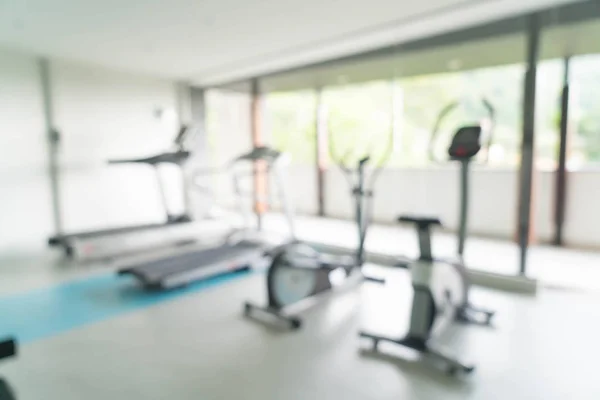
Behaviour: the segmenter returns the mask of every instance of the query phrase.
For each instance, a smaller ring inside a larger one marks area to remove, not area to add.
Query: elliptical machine
[[[244,306],[245,316],[254,317],[256,311],[266,314],[286,323],[291,330],[301,328],[302,322],[298,315],[299,309],[306,300],[330,293],[347,286],[364,281],[384,283],[382,279],[365,276],[361,269],[365,261],[364,245],[370,220],[373,193],[372,188],[391,150],[387,150],[374,168],[368,183],[366,168],[372,157],[366,156],[358,161],[355,168],[349,168],[343,160],[337,162],[352,188],[351,193],[354,199],[355,218],[358,234],[358,246],[354,256],[341,256],[323,253],[299,241],[282,247],[277,251],[267,272],[267,305],[263,307],[246,302]],[[331,158],[336,160],[335,154],[330,141],[330,150]]]
[[[459,372],[470,373],[475,369],[474,364],[468,364],[435,347],[431,342],[442,330],[454,321],[484,325],[490,325],[495,312],[475,307],[469,301],[470,284],[466,268],[462,259],[466,235],[467,219],[467,202],[469,191],[468,180],[470,163],[481,149],[482,125],[461,127],[453,137],[448,153],[451,159],[461,162],[461,197],[458,260],[451,260],[434,258],[431,249],[431,227],[442,225],[438,218],[407,216],[398,217],[400,223],[411,223],[416,226],[419,243],[420,255],[418,259],[407,266],[411,271],[411,280],[414,291],[409,328],[405,337],[395,338],[360,331],[360,336],[372,340],[374,350],[378,351],[379,342],[384,341],[394,343],[417,351],[445,364],[447,374],[454,375]],[[492,121],[494,113],[490,103],[484,100],[484,104]],[[436,136],[438,123],[432,137],[432,143]]]

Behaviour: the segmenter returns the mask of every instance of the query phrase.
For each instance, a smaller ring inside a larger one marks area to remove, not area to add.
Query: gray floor
[[[355,334],[360,326],[391,333],[402,331],[405,321],[407,281],[399,274],[384,288],[366,285],[359,291],[349,292],[307,312],[306,327],[302,332],[287,334],[241,318],[241,303],[249,297],[261,301],[264,278],[258,275],[214,289],[80,329],[26,346],[17,362],[3,366],[2,371],[18,390],[21,399],[228,399],[468,399],[597,399],[600,393],[594,356],[598,349],[600,311],[597,306],[599,298],[587,295],[549,291],[536,298],[477,291],[479,301],[495,307],[499,313],[496,329],[456,327],[444,341],[478,364],[478,371],[467,380],[456,381],[421,362],[399,362],[390,357],[376,357],[359,351],[361,343]]]
[[[591,290],[600,292],[600,252],[585,251],[573,249],[556,248],[550,246],[536,245],[529,249],[527,276],[541,280],[543,286],[573,290]],[[465,256],[468,267],[472,269],[511,275],[519,274],[519,249],[514,242],[476,238],[468,238]],[[355,247],[357,242],[356,228],[351,221],[305,217],[300,217],[296,225],[297,235],[302,239],[338,246]],[[392,255],[405,255],[411,257],[417,257],[418,247],[416,235],[413,229],[398,225],[373,225],[369,230],[366,245],[368,251]],[[450,256],[456,253],[456,239],[455,234],[435,231],[433,241],[433,252],[439,256]],[[265,220],[267,228],[282,232],[286,231],[285,221],[279,215],[271,215]]]
[[[494,329],[456,326],[439,341],[479,365],[474,375],[464,380],[453,380],[421,361],[404,362],[395,357],[377,356],[366,350],[369,345],[356,337],[359,328],[399,334],[406,328],[410,291],[408,275],[403,271],[381,270],[371,266],[374,273],[385,273],[388,278],[385,287],[365,283],[361,289],[343,294],[305,313],[305,330],[290,334],[246,320],[240,315],[243,300],[264,301],[264,276],[259,274],[115,318],[94,324],[24,346],[18,359],[1,365],[0,371],[18,391],[19,399],[228,399],[408,399],[545,399],[599,399],[600,393],[595,357],[600,351],[597,341],[600,336],[600,295],[593,292],[580,293],[546,288],[535,298],[476,288],[474,299],[476,303],[495,308],[499,314]],[[5,255],[0,262],[1,273],[0,290],[3,294],[31,289],[105,270],[111,265],[80,266],[68,265],[46,252],[26,255]],[[532,262],[551,265],[536,271],[579,269],[591,280],[596,272],[571,253],[532,254]],[[335,229],[305,222],[302,234],[319,234],[331,242],[352,240],[352,228],[334,221]],[[399,237],[385,227],[372,230],[388,240],[373,241],[381,246],[396,244]],[[471,245],[473,261],[489,250],[474,240]],[[415,355],[382,345],[382,350],[410,358]],[[511,245],[491,242],[499,255]],[[409,253],[415,250],[408,231],[405,243]],[[489,258],[493,265],[504,265],[494,256]]]

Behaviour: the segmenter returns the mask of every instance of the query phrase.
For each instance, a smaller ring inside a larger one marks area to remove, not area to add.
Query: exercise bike
[[[299,309],[309,299],[313,299],[363,281],[383,283],[382,279],[365,276],[361,270],[365,260],[364,246],[370,219],[370,210],[373,193],[371,189],[385,161],[390,155],[386,153],[372,172],[369,183],[366,182],[366,167],[370,160],[369,156],[360,159],[354,169],[347,167],[346,162],[339,161],[338,164],[348,180],[352,188],[351,192],[354,199],[355,219],[358,230],[358,246],[354,256],[341,256],[323,253],[299,241],[280,248],[271,263],[267,273],[267,305],[263,307],[246,302],[244,308],[245,315],[250,317],[255,316],[257,311],[284,322],[292,329],[301,328],[302,322],[298,315]],[[330,143],[331,159],[337,159]]]
[[[15,340],[11,338],[0,341],[0,360],[3,359],[12,357],[16,355],[17,348]],[[8,383],[4,380],[0,378],[0,400],[15,400],[16,398],[13,392]]]
[[[434,346],[431,342],[444,328],[455,321],[485,325],[490,325],[495,312],[475,307],[469,302],[469,292],[470,286],[467,271],[462,258],[464,247],[464,236],[459,242],[459,260],[434,259],[431,248],[431,227],[442,225],[438,218],[402,216],[397,220],[402,223],[410,223],[416,226],[420,252],[419,258],[408,266],[411,272],[411,279],[414,292],[408,333],[404,337],[394,338],[360,331],[360,337],[371,339],[374,351],[378,351],[378,344],[383,341],[394,343],[417,351],[445,364],[447,373],[453,375],[460,372],[470,374],[476,367],[472,364],[468,364]],[[460,236],[466,235],[467,208],[469,164],[482,148],[480,141],[482,132],[482,126],[470,126],[460,128],[453,137],[448,153],[452,159],[461,162],[461,223]]]

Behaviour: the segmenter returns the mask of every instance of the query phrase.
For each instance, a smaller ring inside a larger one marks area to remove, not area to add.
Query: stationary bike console
[[[461,127],[454,136],[448,151],[449,156],[454,160],[463,160],[473,158],[481,149],[481,138],[482,128],[478,124],[477,126],[471,126]]]

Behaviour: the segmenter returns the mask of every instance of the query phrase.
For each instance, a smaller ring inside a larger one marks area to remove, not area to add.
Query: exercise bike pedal
[[[301,328],[302,326],[302,321],[298,318],[292,318],[290,319],[289,320],[290,326],[292,330],[296,330]]]
[[[451,377],[456,377],[460,373],[467,375],[468,375],[474,372],[475,368],[474,366],[463,366],[459,367],[454,365],[453,366],[449,366],[446,370],[446,374]]]

